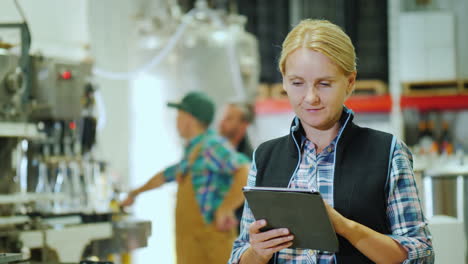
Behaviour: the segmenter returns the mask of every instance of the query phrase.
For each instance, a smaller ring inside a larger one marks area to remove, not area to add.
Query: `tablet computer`
[[[301,189],[296,189],[268,187],[244,187],[243,192],[250,208],[256,220],[266,219],[268,225],[261,231],[265,231],[278,228],[288,228],[294,236],[293,244],[290,248],[303,248],[331,252],[338,252],[338,240],[334,229],[330,220],[320,193]]]

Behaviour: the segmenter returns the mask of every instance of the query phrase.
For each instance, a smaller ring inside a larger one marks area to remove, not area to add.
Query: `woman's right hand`
[[[249,233],[251,249],[256,257],[260,263],[266,263],[270,260],[274,253],[291,246],[294,236],[290,234],[289,230],[285,228],[273,229],[265,232],[261,232],[260,229],[266,226],[266,220],[260,220],[252,223],[249,228]]]

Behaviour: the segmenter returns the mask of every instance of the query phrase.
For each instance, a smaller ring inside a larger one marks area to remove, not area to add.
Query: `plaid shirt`
[[[249,159],[244,155],[235,151],[228,141],[221,137],[211,130],[207,130],[207,132],[200,135],[189,141],[185,147],[184,156],[180,162],[165,169],[163,173],[166,182],[175,181],[178,174],[185,175],[190,171],[192,175],[192,182],[197,201],[204,219],[209,225],[213,220],[215,211],[220,205],[231,186],[234,172],[241,166],[249,163]],[[188,159],[194,150],[199,152],[191,165]]]
[[[392,232],[389,236],[402,245],[408,252],[408,258],[404,263],[420,264],[425,263],[434,263],[434,259],[430,234],[423,216],[412,169],[412,155],[403,142],[397,141],[393,150],[390,172],[390,179],[387,191],[387,199],[388,203],[387,214]],[[301,143],[301,160],[299,168],[290,183],[290,188],[305,189],[319,191],[328,203],[333,206],[333,176],[335,146],[346,124],[341,128],[337,137],[322,152],[317,155],[315,145],[304,137]],[[277,263],[302,264],[310,263],[329,264],[336,263],[334,254],[307,249],[294,249],[286,248],[277,253]],[[256,220],[246,202],[241,223],[241,233],[235,242],[229,263],[238,263],[241,256],[250,245],[249,241],[248,226]],[[256,178],[256,166],[253,162],[248,179],[248,186],[255,186]]]

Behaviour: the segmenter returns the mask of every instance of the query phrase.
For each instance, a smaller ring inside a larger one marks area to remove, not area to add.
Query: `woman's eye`
[[[298,86],[304,84],[301,82],[294,82],[292,83],[294,86]]]
[[[329,87],[330,85],[330,83],[326,82],[320,82],[320,84],[319,82],[320,86],[325,87]]]

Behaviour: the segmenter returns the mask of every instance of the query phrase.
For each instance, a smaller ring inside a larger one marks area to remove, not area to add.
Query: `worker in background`
[[[177,129],[181,137],[186,140],[184,155],[180,162],[171,166],[156,174],[142,186],[130,192],[126,200],[122,202],[122,206],[128,206],[134,203],[136,197],[143,192],[154,189],[167,182],[178,181],[176,208],[176,251],[178,264],[227,263],[233,243],[235,239],[237,222],[234,212],[243,202],[242,188],[246,182],[249,165],[248,159],[243,155],[235,151],[227,141],[208,128],[214,117],[215,107],[211,99],[203,93],[197,92],[189,92],[180,103],[168,103],[168,106],[178,109],[177,122]]]
[[[222,118],[219,124],[219,131],[221,135],[228,139],[231,144],[240,152],[251,158],[253,153],[253,149],[250,142],[248,138],[247,131],[249,125],[253,123],[255,116],[253,104],[238,102],[232,102],[226,105]]]
[[[219,133],[226,138],[237,151],[246,155],[251,160],[253,153],[253,149],[247,135],[248,126],[253,123],[255,116],[254,108],[252,104],[240,102],[230,102],[225,107],[219,126]],[[242,217],[243,205],[242,205],[234,212],[239,223]]]

